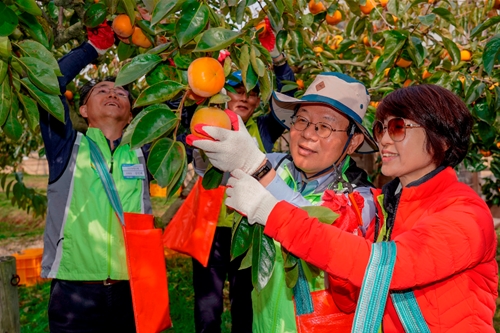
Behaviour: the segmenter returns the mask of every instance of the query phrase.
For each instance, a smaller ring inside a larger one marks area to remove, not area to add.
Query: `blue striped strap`
[[[111,205],[115,211],[116,214],[122,225],[125,225],[124,216],[122,205],[114,182],[108,170],[107,164],[99,148],[95,142],[87,136],[90,148],[91,161],[94,164],[99,175]]]
[[[313,313],[314,310],[313,305],[312,298],[310,290],[309,285],[302,266],[302,262],[301,259],[298,263],[298,280],[293,288],[293,292],[295,300],[296,308],[296,316]]]
[[[390,293],[392,301],[394,305],[399,318],[406,332],[425,333],[431,333],[420,310],[420,308],[417,302],[414,294],[412,290],[408,290],[401,292],[392,292]]]
[[[382,319],[386,304],[397,252],[396,244],[393,242],[381,242],[372,244],[372,249],[369,261],[361,288],[360,297],[356,309],[352,332],[374,333],[378,332]]]

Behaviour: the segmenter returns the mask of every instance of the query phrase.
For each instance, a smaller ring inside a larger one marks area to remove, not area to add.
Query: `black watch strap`
[[[267,159],[265,165],[260,168],[253,174],[252,173],[252,177],[259,181],[261,179],[271,170],[273,169],[271,162],[268,160]]]

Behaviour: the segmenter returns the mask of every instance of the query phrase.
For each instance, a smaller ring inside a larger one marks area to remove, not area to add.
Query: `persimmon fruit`
[[[129,16],[125,14],[121,14],[117,16],[116,16],[112,23],[112,28],[116,35],[122,38],[127,38],[131,36],[134,32],[134,28],[131,23]]]
[[[203,134],[196,132],[195,127],[196,125],[201,124],[223,128],[230,130],[231,128],[231,122],[229,116],[222,110],[218,108],[212,107],[205,107],[196,111],[193,116],[190,125],[190,129],[192,134],[200,138],[211,139],[211,138]]]
[[[221,64],[216,59],[209,57],[201,57],[193,61],[188,68],[188,82],[191,89],[196,95],[203,97],[210,97],[216,94],[224,87],[225,81],[224,70]]]
[[[325,18],[328,25],[336,25],[342,21],[342,15],[340,11],[338,10],[337,10],[332,14],[334,15],[329,15],[327,14]]]
[[[326,8],[323,2],[320,1],[316,2],[316,0],[310,0],[308,4],[309,12],[310,10],[311,14],[315,15],[326,10]]]
[[[362,12],[367,15],[375,8],[375,4],[373,0],[366,0],[366,4],[362,6],[361,4],[359,7],[361,11]]]
[[[140,47],[147,48],[151,47],[152,43],[151,42],[139,27],[134,27],[134,31],[131,38],[132,43]]]

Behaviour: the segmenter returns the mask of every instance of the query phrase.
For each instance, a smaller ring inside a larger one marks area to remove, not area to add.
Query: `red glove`
[[[262,45],[263,46],[269,51],[271,51],[275,48],[276,38],[274,34],[269,20],[267,16],[264,19],[266,26],[265,32],[259,34],[258,37],[259,40]]]
[[[113,46],[115,38],[114,37],[114,33],[110,26],[105,22],[94,28],[87,28],[87,31],[89,42],[96,50],[100,54],[104,54],[109,48]]]
[[[193,127],[196,132],[201,134],[207,137],[207,138],[200,137],[194,134],[189,134],[186,138],[186,142],[187,144],[192,146],[194,141],[201,140],[214,140],[210,135],[203,130],[204,125],[205,126],[211,126],[207,124],[197,124]],[[237,114],[232,111],[228,109],[227,109],[223,111],[227,114],[230,119],[232,127],[234,131],[238,131],[239,129],[239,125],[238,118]]]

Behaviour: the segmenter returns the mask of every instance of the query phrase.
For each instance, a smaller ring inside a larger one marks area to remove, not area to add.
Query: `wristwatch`
[[[269,173],[269,171],[273,169],[271,162],[268,160],[267,159],[265,165],[261,167],[253,174],[252,173],[252,177],[259,181],[267,174]]]

